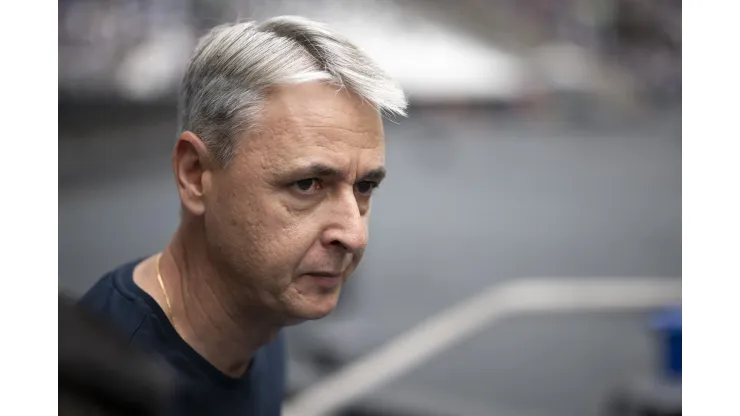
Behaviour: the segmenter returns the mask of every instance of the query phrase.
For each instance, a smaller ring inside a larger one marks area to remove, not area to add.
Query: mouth
[[[342,273],[336,272],[310,272],[303,275],[311,278],[314,282],[320,286],[327,288],[332,288],[338,286],[342,283]]]

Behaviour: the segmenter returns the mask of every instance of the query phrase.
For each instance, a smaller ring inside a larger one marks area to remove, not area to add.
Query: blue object
[[[652,326],[659,338],[660,342],[660,351],[662,359],[662,370],[665,377],[672,379],[681,379],[682,373],[682,314],[681,305],[664,309],[655,315],[652,322]]]

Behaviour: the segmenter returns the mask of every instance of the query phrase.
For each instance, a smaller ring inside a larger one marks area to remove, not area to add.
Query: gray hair
[[[199,40],[185,73],[179,99],[180,131],[189,130],[201,137],[218,163],[223,166],[227,165],[235,153],[240,135],[255,128],[266,90],[271,85],[322,81],[353,92],[376,107],[381,113],[404,116],[407,103],[406,97],[400,87],[366,55],[350,42],[322,24],[305,18],[293,16],[282,16],[269,19],[261,23],[249,22],[222,25],[212,29]]]

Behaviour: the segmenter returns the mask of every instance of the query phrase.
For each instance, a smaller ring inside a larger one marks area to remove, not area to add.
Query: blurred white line
[[[681,281],[677,278],[529,278],[493,285],[479,294],[427,320],[364,357],[352,363],[326,379],[306,389],[284,405],[284,416],[324,416],[336,411],[378,387],[407,372],[454,344],[476,333],[493,322],[508,316],[526,313],[551,313],[571,311],[602,311],[629,310],[659,307],[681,302]]]

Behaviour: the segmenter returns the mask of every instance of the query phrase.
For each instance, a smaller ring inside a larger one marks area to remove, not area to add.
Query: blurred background
[[[598,279],[602,277],[656,277],[681,282],[681,4],[680,0],[409,0],[405,1],[109,0],[59,0],[59,290],[76,297],[112,267],[162,249],[177,225],[179,204],[170,169],[170,153],[176,137],[176,90],[195,40],[208,28],[223,22],[296,14],[324,21],[353,40],[401,82],[410,99],[409,118],[386,122],[388,179],[375,197],[369,251],[334,314],[325,319],[288,329],[290,394],[295,394],[425,320],[492,285],[526,277]],[[660,338],[651,322],[654,309],[612,313],[541,314],[500,321],[351,404],[343,414],[440,415],[533,415],[578,416],[627,413],[624,395],[640,380],[661,379]],[[664,403],[680,415],[680,380]]]

